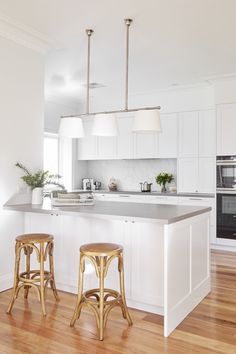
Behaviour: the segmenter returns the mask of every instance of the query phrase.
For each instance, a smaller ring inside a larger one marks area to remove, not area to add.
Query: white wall
[[[43,153],[43,97],[44,75],[44,59],[43,55],[0,37],[0,98],[0,121],[1,125],[0,134],[0,204],[3,205],[17,189],[20,184],[20,172],[14,165],[18,160],[31,169],[42,167]],[[23,232],[23,214],[0,210],[0,279],[0,291],[12,286],[11,276],[13,271],[14,261],[14,240],[16,235]]]
[[[220,78],[214,82],[215,96],[215,104],[224,104],[236,102],[236,78],[234,75],[233,77],[225,78]]]
[[[58,133],[60,118],[63,114],[64,115],[76,114],[76,108],[68,105],[64,103],[55,102],[53,101],[47,100],[45,101],[44,110],[44,117],[45,121],[44,130],[47,132],[54,133]]]

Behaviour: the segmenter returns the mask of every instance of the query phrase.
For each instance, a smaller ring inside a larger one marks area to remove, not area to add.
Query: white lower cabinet
[[[215,198],[203,198],[199,197],[195,196],[197,197],[179,197],[179,204],[185,205],[200,206],[211,207],[212,209],[210,215],[210,243],[215,243],[216,237],[216,202]]]
[[[50,233],[54,235],[54,261],[56,284],[59,289],[76,293],[78,284],[79,258],[79,250],[81,245],[90,242],[108,242],[120,244],[124,247],[124,267],[126,296],[129,303],[141,308],[143,303],[147,307],[147,310],[155,312],[155,306],[163,306],[163,270],[163,250],[161,245],[163,245],[163,231],[160,229],[160,237],[157,229],[162,227],[156,224],[138,223],[131,219],[113,220],[97,218],[87,218],[79,216],[52,215],[48,215],[33,213],[25,213],[25,232],[30,233],[36,232],[43,233]],[[119,290],[119,281],[117,265],[117,259],[110,264],[105,286]],[[88,260],[86,264],[84,287],[86,289],[98,287],[98,281],[93,267]],[[33,266],[38,267],[36,258]],[[158,275],[153,279],[153,272]]]

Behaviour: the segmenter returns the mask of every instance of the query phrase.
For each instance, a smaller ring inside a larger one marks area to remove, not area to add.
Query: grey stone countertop
[[[80,216],[113,219],[126,219],[124,218],[145,222],[154,222],[162,224],[170,224],[201,214],[211,211],[211,207],[201,207],[177,205],[162,205],[137,203],[132,203],[100,201],[96,201],[94,205],[86,206],[74,206],[52,207],[48,200],[41,205],[23,204],[13,204],[7,203],[4,205],[4,209],[21,212],[44,213],[44,214],[61,215]]]
[[[84,193],[92,192],[100,194],[126,194],[131,195],[150,196],[157,196],[176,197],[185,197],[204,198],[215,198],[215,194],[213,193],[185,193],[171,192],[167,192],[163,193],[158,191],[148,192],[135,191],[123,190],[112,191],[106,190],[96,190],[86,191],[78,189],[79,190],[74,190],[75,193],[77,191],[81,193],[86,192]]]

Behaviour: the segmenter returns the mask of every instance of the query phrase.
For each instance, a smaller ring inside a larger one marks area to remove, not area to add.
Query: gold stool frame
[[[54,244],[52,235],[44,234],[26,234],[16,237],[15,252],[15,261],[14,282],[11,300],[6,313],[10,314],[12,310],[14,303],[18,296],[20,289],[24,286],[24,298],[27,300],[30,287],[37,289],[38,298],[41,303],[43,315],[46,316],[45,299],[47,286],[49,282],[56,300],[59,301],[59,297],[56,289],[54,273],[53,256],[53,250]],[[30,270],[30,257],[34,250],[35,251],[40,270]],[[20,265],[21,251],[23,250],[26,257],[26,270],[20,273]],[[48,258],[49,256],[49,271],[44,270],[44,264]],[[37,248],[36,244],[40,244]]]
[[[93,244],[87,244],[80,247],[80,264],[79,271],[78,292],[77,301],[73,316],[69,326],[73,327],[77,319],[79,319],[82,307],[85,304],[90,308],[95,315],[97,327],[99,332],[99,340],[104,340],[104,329],[105,329],[109,312],[116,306],[120,306],[121,308],[123,317],[127,320],[129,325],[132,325],[132,321],[127,306],[125,296],[124,278],[123,255],[123,247],[119,245],[108,243],[97,243]],[[85,269],[85,259],[88,258],[94,266],[96,274],[99,280],[99,288],[89,290],[83,293],[83,281]],[[109,266],[115,258],[118,258],[118,266],[120,285],[120,293],[112,289],[108,289],[104,287],[104,281],[108,271]]]

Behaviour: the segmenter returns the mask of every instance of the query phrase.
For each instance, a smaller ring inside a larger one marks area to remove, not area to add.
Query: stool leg
[[[73,316],[71,320],[70,325],[72,328],[74,325],[76,320],[79,318],[81,310],[82,305],[82,301],[83,283],[83,278],[85,267],[84,255],[80,255],[80,262],[79,271],[78,288],[78,292],[76,305]]]
[[[57,291],[55,283],[54,271],[53,256],[53,248],[54,246],[52,242],[51,243],[49,249],[49,266],[51,277],[50,284],[53,291],[54,296],[57,302],[58,300],[59,302],[59,297]]]
[[[29,279],[30,277],[30,247],[28,246],[25,247],[26,261],[26,273],[27,271],[26,278]],[[29,286],[25,286],[24,289],[24,298],[27,299],[28,297],[29,290]]]
[[[42,310],[44,316],[46,316],[45,299],[45,293],[44,270],[44,244],[42,241],[40,244],[40,295]]]
[[[104,257],[99,257],[100,259],[100,263],[99,282],[99,288],[100,292],[99,297],[100,295],[99,304],[99,340],[103,340],[104,336]]]
[[[15,262],[14,279],[14,283],[13,287],[11,300],[7,310],[7,313],[10,314],[16,298],[17,296],[17,292],[19,281],[19,274],[20,256],[20,252],[19,247],[20,249],[20,243],[16,241],[15,250]]]
[[[132,325],[132,320],[130,316],[126,302],[125,294],[124,277],[123,257],[123,253],[121,253],[118,257],[118,268],[120,276],[120,290],[122,302],[121,309],[122,309],[123,317],[127,319],[129,325]]]

